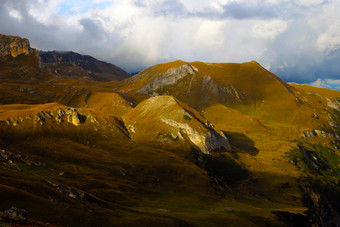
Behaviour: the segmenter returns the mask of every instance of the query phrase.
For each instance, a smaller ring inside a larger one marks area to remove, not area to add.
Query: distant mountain
[[[40,55],[45,69],[49,72],[55,75],[59,78],[69,78],[88,77],[94,80],[99,81],[111,81],[122,80],[127,78],[131,76],[131,75],[120,68],[112,64],[100,61],[92,57],[87,55],[83,55],[70,51],[40,51]]]
[[[31,47],[28,39],[17,36],[0,35],[0,80],[3,81],[13,82],[34,83],[57,78],[66,79],[79,78],[90,79],[94,81],[118,81],[123,80],[131,76],[131,75],[115,65],[101,61],[87,55],[82,55],[69,51],[64,52],[54,51],[42,51],[40,52]]]

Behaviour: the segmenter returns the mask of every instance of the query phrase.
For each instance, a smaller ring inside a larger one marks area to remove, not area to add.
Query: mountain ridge
[[[27,210],[34,219],[63,226],[223,226],[227,224],[233,226],[331,226],[339,222],[340,180],[340,91],[287,83],[256,62],[236,63],[213,63],[176,61],[153,66],[129,78],[118,81],[101,81],[107,78],[95,79],[88,71],[99,73],[101,68],[91,64],[91,59],[72,52],[48,52],[44,63],[37,52],[31,53],[21,50],[21,44],[14,48],[14,58],[10,50],[0,57],[0,151],[0,211],[8,210],[12,206]]]
[[[86,77],[86,76],[94,80],[103,81],[122,80],[127,78],[131,76],[131,75],[120,68],[112,64],[102,61],[100,61],[88,55],[82,55],[78,53],[71,51],[40,51],[40,55],[45,68],[51,73],[53,73],[59,77],[63,78],[65,75],[70,78],[82,76]],[[78,68],[80,70],[75,72],[74,68]]]
[[[83,55],[70,51],[60,51],[39,51],[33,48],[31,48],[28,39],[17,36],[0,35],[0,62],[1,66],[0,79],[3,81],[13,82],[36,83],[57,78],[82,78],[97,81],[114,81],[126,79],[131,76],[131,75],[115,65],[98,60],[88,55]],[[16,63],[20,60],[20,64]]]

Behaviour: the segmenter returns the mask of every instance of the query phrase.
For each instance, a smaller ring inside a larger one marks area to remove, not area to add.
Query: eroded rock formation
[[[28,39],[19,37],[17,36],[9,36],[1,35],[0,33],[0,56],[4,56],[11,55],[12,57],[16,57],[19,55],[23,54],[27,55],[33,53],[34,50],[30,47],[30,44]]]
[[[198,72],[198,69],[193,66],[189,64],[186,64],[179,67],[173,68],[168,69],[165,73],[159,75],[159,76],[144,87],[137,91],[149,94],[156,90],[168,85],[174,84],[179,80],[185,77],[190,74],[195,74],[193,73]]]

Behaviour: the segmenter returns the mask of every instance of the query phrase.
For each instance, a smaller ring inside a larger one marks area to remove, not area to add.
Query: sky
[[[318,86],[340,89],[340,0],[73,0],[0,0],[0,34],[18,35],[29,39],[32,47],[41,50],[70,50],[112,63],[131,73],[136,72],[156,64],[177,60],[213,62],[245,62],[254,60],[283,79],[288,82],[306,83]]]

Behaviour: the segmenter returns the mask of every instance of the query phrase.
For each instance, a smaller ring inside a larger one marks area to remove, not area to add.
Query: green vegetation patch
[[[329,116],[332,121],[332,123],[339,126],[340,124],[340,111],[333,109],[335,110],[331,111],[326,110]],[[329,133],[334,134],[340,135],[340,127],[333,127],[328,124],[326,124],[322,126],[318,129],[325,131]]]
[[[174,136],[171,134],[165,134],[165,135],[162,133],[158,133],[158,136],[165,137],[171,140],[176,141],[180,138],[178,136]]]
[[[313,144],[299,141],[298,148],[292,150],[286,154],[286,157],[304,173],[305,173],[305,177],[300,177],[299,182],[300,188],[303,194],[302,202],[308,209],[306,212],[311,224],[318,226],[337,226],[333,223],[338,223],[339,219],[340,201],[340,157],[334,149],[317,144]]]
[[[192,120],[192,118],[190,116],[186,115],[184,115],[184,119],[187,120]]]
[[[328,147],[323,146],[319,144],[313,144],[305,142],[299,142],[298,145],[299,148],[292,149],[292,150],[286,153],[286,156],[290,161],[292,163],[304,172],[308,174],[317,175],[329,178],[333,178],[338,182],[340,178],[340,165],[339,167],[340,160],[340,156],[336,152],[336,151]]]

